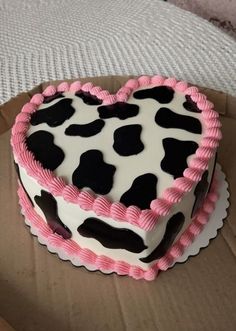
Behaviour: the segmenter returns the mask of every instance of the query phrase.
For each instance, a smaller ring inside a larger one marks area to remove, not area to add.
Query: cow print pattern
[[[189,95],[187,95],[185,96],[186,100],[183,104],[183,106],[187,111],[195,113],[201,113],[201,110],[197,107],[197,103],[193,101]]]
[[[124,193],[121,197],[120,202],[122,202],[127,208],[131,205],[135,205],[142,209],[149,209],[150,207],[150,202],[156,198],[157,194],[156,190],[157,184],[157,178],[154,174],[148,173],[135,178],[129,190]]]
[[[43,103],[46,104],[54,100],[61,98],[65,97],[64,96],[62,93],[58,92],[57,93],[51,96],[45,96],[44,99]]]
[[[139,106],[134,104],[131,104],[123,102],[116,102],[115,104],[107,105],[98,107],[98,109],[99,117],[103,119],[114,118],[119,118],[120,120],[124,120],[131,117],[137,116],[139,112]]]
[[[68,239],[71,238],[71,231],[63,224],[58,215],[57,208],[57,202],[53,196],[49,193],[43,190],[41,190],[41,196],[35,196],[34,199],[36,203],[42,211],[49,226],[53,232],[59,234],[57,235],[61,235],[64,239]]]
[[[94,114],[90,121],[79,123],[81,114],[81,108],[76,110],[72,105],[71,95],[66,93],[63,94],[59,92],[55,95],[51,97],[46,97],[44,101],[49,102],[57,99],[59,100],[47,108],[40,109],[31,116],[31,124],[34,126],[39,125],[44,123],[53,128],[61,125],[69,121],[68,125],[64,130],[64,134],[69,137],[74,136],[82,138],[92,137],[102,133],[106,127],[106,122],[110,120],[119,120],[123,121],[132,119],[137,123],[115,127],[113,134],[113,152],[122,157],[138,156],[145,148],[142,138],[143,127],[139,121],[140,106],[134,103],[120,102],[110,105],[100,105],[102,101],[88,92],[80,91],[74,94],[86,104],[97,107],[94,110],[85,110]],[[195,152],[198,146],[196,142],[189,140],[183,141],[172,138],[164,138],[162,142],[165,154],[161,162],[161,169],[175,178],[182,176],[184,170],[187,166],[187,157]],[[113,166],[113,170],[109,172],[103,179],[109,181],[102,186],[99,179],[96,180],[92,173],[100,174],[105,172],[103,167],[96,169],[90,171],[92,178],[82,180],[81,170],[86,168],[84,164],[88,165],[87,156],[92,156],[93,161],[102,160],[103,156],[102,150],[95,148],[84,152],[81,155],[80,161],[72,173],[72,181],[78,188],[89,187],[97,194],[106,194],[111,191],[113,184],[113,179],[116,169],[116,164],[108,160],[108,165]],[[64,159],[64,154],[60,147],[53,143],[54,138],[52,133],[40,130],[32,133],[27,139],[28,149],[32,151],[35,155],[36,159],[40,161],[45,168],[53,170],[60,166]],[[156,127],[167,129],[171,128],[180,129],[193,134],[201,134],[202,130],[201,123],[197,118],[177,113],[166,107],[162,107],[156,110],[155,119]],[[176,93],[171,87],[163,86],[159,86],[140,90],[133,93],[133,100],[138,99],[152,99],[162,104],[172,102]],[[136,196],[136,184],[139,183],[141,174],[133,179],[133,187],[120,194],[120,201],[126,205],[134,204],[142,208],[149,208],[150,201],[155,198],[153,188],[149,198],[147,193],[142,203]],[[193,102],[189,96],[185,96],[186,100],[183,104],[183,109],[198,113],[197,105]],[[70,120],[75,113],[75,109],[77,114],[77,121]],[[133,192],[133,198],[130,199],[131,192]],[[43,147],[47,145],[47,152]],[[78,139],[78,144],[83,143]],[[100,164],[105,164],[105,162],[100,162]],[[96,184],[91,184],[94,180]],[[149,190],[145,188],[146,193]],[[88,169],[93,168],[91,165]]]
[[[35,159],[40,162],[45,169],[54,170],[63,162],[65,156],[63,151],[61,148],[54,144],[54,138],[52,134],[46,131],[44,131],[40,130],[35,132],[28,137],[27,136],[26,143],[27,147],[29,151],[31,151],[34,155]]]
[[[185,219],[183,213],[179,212],[171,217],[168,221],[167,224],[164,236],[160,243],[159,244],[154,250],[151,254],[146,257],[142,258],[139,260],[145,263],[149,263],[155,260],[159,259],[164,256],[173,243],[183,226]]]
[[[186,116],[178,114],[172,111],[168,108],[160,108],[156,114],[155,118],[155,122],[160,126],[166,128],[175,128],[184,130],[193,133],[200,134],[202,133],[202,129],[201,124],[199,120],[190,116]]]
[[[131,230],[125,229],[116,228],[111,226],[99,219],[90,217],[86,219],[77,229],[80,235],[85,236],[83,237],[91,238],[95,239],[101,243],[104,247],[112,249],[124,249],[131,252],[135,253],[139,253],[148,247],[145,246],[142,238]]]
[[[198,148],[198,144],[196,142],[190,141],[182,141],[177,139],[171,138],[167,138],[163,139],[163,146],[165,151],[165,155],[161,162],[161,166],[162,170],[172,175],[175,179],[179,177],[182,177],[184,171],[187,167],[187,157],[195,153],[197,148]]]
[[[74,172],[72,176],[72,183],[80,189],[83,188],[89,188],[93,191],[98,194],[104,195],[109,193],[113,185],[113,178],[116,168],[115,166],[105,163],[103,159],[103,155],[100,151],[96,150],[89,150],[81,155],[79,165]]]
[[[100,119],[96,120],[87,124],[73,124],[66,128],[65,133],[66,135],[71,136],[89,137],[93,136],[97,134],[101,131],[105,124],[106,123],[102,120],[98,120]]]
[[[73,115],[75,111],[75,110],[71,105],[72,101],[73,100],[65,98],[67,99],[63,99],[58,102],[47,108],[41,109],[36,112],[32,114],[30,122],[32,126],[37,125],[42,123],[46,123],[51,127],[56,127],[61,125]]]
[[[113,147],[114,149],[119,155],[124,156],[129,156],[139,154],[144,148],[144,146],[140,138],[142,127],[141,125],[126,125],[128,126],[123,126],[115,130],[114,135],[114,142]]]
[[[171,87],[161,86],[157,86],[159,87],[155,87],[148,89],[141,90],[137,91],[133,94],[134,98],[139,99],[145,99],[150,98],[155,100],[162,104],[169,103],[173,100],[174,95],[174,91]]]
[[[85,104],[90,105],[98,105],[102,104],[102,100],[99,99],[95,96],[88,92],[82,91],[77,91],[79,92],[75,93],[76,96],[82,99]]]
[[[43,103],[48,103],[54,100],[59,100],[47,108],[38,110],[31,116],[31,123],[34,127],[39,125],[39,131],[34,130],[26,140],[28,148],[35,155],[35,159],[41,162],[44,168],[55,170],[63,162],[65,155],[61,148],[54,144],[54,133],[53,128],[63,126],[63,132],[69,140],[71,135],[77,137],[78,145],[88,137],[94,137],[94,148],[88,148],[78,153],[76,165],[71,173],[72,183],[80,189],[91,189],[95,194],[105,195],[110,193],[113,187],[120,164],[113,160],[136,158],[138,167],[140,154],[145,151],[145,145],[148,128],[145,127],[140,119],[142,115],[140,105],[135,104],[136,100],[152,99],[151,110],[143,106],[142,112],[147,111],[153,119],[153,130],[161,130],[167,133],[161,135],[162,142],[151,141],[153,151],[163,155],[160,165],[160,174],[155,173],[145,167],[139,175],[128,174],[129,183],[127,188],[120,193],[119,200],[125,207],[136,206],[142,209],[149,209],[151,201],[156,198],[158,185],[163,173],[170,174],[174,179],[183,176],[183,172],[188,167],[187,158],[196,152],[198,145],[194,140],[196,136],[202,133],[202,127],[199,119],[186,112],[199,113],[200,111],[190,97],[186,96],[186,100],[182,102],[181,114],[174,112],[171,105],[160,107],[160,104],[168,104],[174,100],[175,92],[171,87],[161,86],[139,90],[133,93],[132,103],[120,102],[110,105],[101,105],[102,101],[87,92],[77,92],[73,98],[66,93],[58,93],[54,96],[45,98]],[[79,235],[96,240],[109,249],[123,249],[133,253],[140,253],[147,248],[142,238],[131,230],[113,227],[104,221],[90,216],[77,228]],[[149,263],[164,256],[173,243],[183,226],[185,218],[180,211],[168,220],[164,236],[160,243],[149,255],[139,258],[142,263]],[[51,194],[45,191],[41,191],[41,196],[37,195],[34,199],[43,212],[48,223],[52,230],[67,239],[71,237],[71,232],[61,221],[57,213],[57,203]],[[79,97],[85,105],[91,106],[91,110],[87,107],[86,111],[94,115],[80,121],[84,110],[80,108],[76,109],[72,106],[72,101]],[[195,191],[196,199],[193,214],[199,203],[200,197],[207,184],[204,173],[201,183],[202,187],[198,186]],[[181,140],[171,136],[171,128],[185,131],[186,140]],[[96,136],[102,137],[101,141],[105,142],[104,151],[99,149],[99,140],[96,140]],[[50,132],[40,130],[40,124],[48,125]],[[106,149],[108,145],[113,161],[109,159]],[[115,123],[114,130],[109,130],[109,122]],[[109,138],[103,134],[108,126]],[[74,158],[76,158],[76,149],[74,152]],[[157,101],[156,107],[152,106]],[[75,114],[77,119],[73,120]],[[160,153],[157,148],[161,148]],[[139,102],[143,105],[147,104]]]
[[[208,178],[208,171],[205,171],[202,176],[201,180],[199,182],[196,186],[194,191],[195,199],[194,205],[193,208],[191,215],[191,217],[194,217],[201,206],[206,195],[208,190],[209,185]]]

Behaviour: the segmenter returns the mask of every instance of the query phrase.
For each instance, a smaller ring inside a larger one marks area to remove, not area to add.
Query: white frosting
[[[139,112],[137,116],[131,117],[124,120],[117,118],[113,118],[105,119],[105,125],[100,133],[91,137],[69,136],[64,134],[66,128],[73,124],[86,124],[100,118],[96,108],[99,106],[90,106],[85,104],[80,98],[71,93],[67,92],[63,95],[73,100],[72,105],[76,110],[73,116],[58,127],[53,128],[44,123],[29,128],[28,135],[40,130],[45,130],[51,132],[54,136],[54,143],[63,149],[65,155],[65,159],[55,171],[56,175],[64,178],[68,183],[72,183],[72,175],[79,164],[81,154],[90,149],[97,149],[102,151],[105,163],[116,165],[116,170],[113,180],[114,180],[113,187],[107,196],[112,201],[119,201],[122,194],[130,188],[135,178],[146,173],[152,173],[157,176],[158,180],[157,187],[157,196],[160,196],[164,189],[171,186],[173,181],[173,176],[163,171],[160,165],[161,161],[164,157],[164,150],[162,144],[162,139],[172,137],[183,141],[190,140],[197,143],[201,140],[202,134],[194,134],[182,129],[168,129],[158,126],[155,122],[155,116],[159,108],[166,107],[181,115],[187,115],[201,120],[200,114],[186,111],[183,106],[183,102],[185,102],[185,96],[181,93],[175,92],[173,100],[169,103],[165,104],[161,104],[153,99],[138,100],[131,96],[127,102],[131,104],[135,104],[139,106]],[[133,124],[139,124],[142,126],[141,139],[144,145],[144,150],[139,154],[126,157],[120,156],[113,148],[113,135],[115,130],[120,127]],[[47,108],[60,100],[57,99],[47,104],[42,104],[39,109]],[[189,155],[187,162],[192,158]],[[147,87],[138,89],[138,90],[145,89]]]

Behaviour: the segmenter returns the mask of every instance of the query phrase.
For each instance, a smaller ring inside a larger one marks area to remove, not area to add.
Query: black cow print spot
[[[73,124],[66,128],[65,133],[66,135],[70,136],[74,136],[89,137],[93,136],[97,134],[101,131],[105,124],[106,123],[102,120],[98,119],[94,121],[86,124]]]
[[[194,191],[195,199],[194,205],[192,210],[191,217],[194,217],[201,206],[208,191],[209,184],[208,179],[208,171],[205,171],[202,176],[201,180],[199,182],[196,186]]]
[[[103,155],[101,151],[97,150],[89,150],[85,152],[80,156],[80,161],[79,165],[75,170],[72,176],[72,183],[80,189],[86,187],[90,188],[96,193],[103,195],[109,193],[113,186],[113,178],[116,168],[116,167],[110,164],[105,163],[103,159]]]
[[[88,92],[81,91],[77,91],[79,92],[75,93],[76,96],[82,99],[85,104],[90,105],[98,105],[102,104],[102,100],[99,99],[95,96]]]
[[[28,193],[25,188],[22,181],[19,168],[18,164],[14,161],[14,165],[18,178],[23,189],[29,200],[32,205],[33,207],[34,205],[34,204]]]
[[[211,179],[210,180],[210,185],[209,183],[207,194],[209,193],[211,188],[214,176],[216,166],[217,156],[217,152],[215,155],[214,163],[212,171]]]
[[[197,107],[197,103],[193,101],[189,95],[187,95],[185,96],[186,100],[183,104],[183,107],[188,111],[196,113],[201,113],[201,110]]]
[[[197,148],[198,148],[198,144],[196,142],[190,141],[182,141],[172,138],[166,138],[162,141],[165,152],[165,155],[161,162],[161,166],[162,170],[172,175],[175,179],[179,177],[182,177],[183,175],[184,170],[188,167],[187,162],[187,157],[195,153]]]
[[[114,249],[124,249],[134,253],[139,253],[148,247],[145,246],[142,238],[131,230],[122,228],[116,228],[109,225],[99,219],[90,217],[86,219],[83,224],[78,227],[78,232],[83,236],[87,238],[93,238],[99,241],[104,247]]]
[[[140,138],[142,127],[141,125],[127,125],[119,128],[114,131],[114,142],[113,147],[114,149],[119,155],[124,156],[129,156],[133,155],[138,154],[144,149],[144,146]]]
[[[63,151],[61,148],[54,144],[54,138],[52,134],[46,131],[41,130],[31,134],[26,140],[27,149],[33,153],[36,160],[40,162],[44,168],[54,171],[63,161],[65,156]]]
[[[151,254],[146,257],[142,258],[140,258],[141,261],[145,263],[149,263],[155,260],[159,259],[164,256],[173,243],[176,237],[182,228],[184,223],[185,219],[184,215],[180,212],[171,217],[168,221],[163,239],[161,241]]]
[[[58,92],[57,93],[51,96],[45,96],[44,99],[43,103],[46,104],[44,103],[48,103],[54,100],[59,98],[63,98],[64,96],[62,93]]]
[[[157,101],[162,104],[171,102],[174,96],[174,91],[171,87],[163,86],[157,86],[159,87],[155,87],[148,89],[141,90],[137,91],[133,94],[134,98],[138,99],[142,99],[151,98]]]
[[[56,127],[62,124],[67,120],[74,114],[75,110],[71,105],[72,101],[72,99],[67,99],[67,98],[59,101],[51,106],[47,108],[41,109],[32,114],[30,122],[33,125],[37,125],[42,123],[46,123],[47,124],[51,127]]]
[[[201,124],[199,120],[190,116],[186,116],[178,114],[172,111],[168,108],[160,108],[157,112],[155,118],[156,123],[160,126],[166,128],[173,128],[182,129],[192,133],[200,134],[202,133],[202,129]]]
[[[41,190],[41,196],[35,196],[34,199],[37,204],[42,211],[49,226],[53,232],[58,234],[62,236],[65,240],[71,238],[71,231],[63,224],[58,215],[57,206],[57,202],[53,196],[49,193],[43,190]]]
[[[97,108],[99,115],[99,117],[103,119],[111,118],[115,117],[121,119],[119,120],[124,120],[128,118],[136,116],[139,112],[139,106],[134,104],[130,104],[125,102],[118,102],[114,104],[101,106]]]
[[[121,196],[120,201],[127,207],[131,205],[133,205],[137,206],[142,209],[149,209],[150,207],[150,202],[154,199],[155,199],[157,195],[156,190],[157,182],[157,178],[154,174],[148,173],[135,178],[129,190],[127,191]]]

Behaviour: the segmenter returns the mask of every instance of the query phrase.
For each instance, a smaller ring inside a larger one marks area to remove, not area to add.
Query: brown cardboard
[[[196,331],[223,330],[232,331],[236,330],[236,316],[235,312],[236,300],[236,178],[235,136],[236,124],[236,99],[222,93],[203,88],[204,91],[216,105],[216,109],[221,113],[223,136],[218,155],[218,160],[227,176],[230,185],[231,203],[227,220],[223,228],[206,249],[202,249],[199,255],[191,258],[184,264],[179,264],[165,272],[160,273],[159,277],[153,282],[139,281],[115,275],[106,276],[98,272],[89,272],[83,268],[76,268],[69,262],[62,261],[55,255],[48,252],[46,248],[38,243],[37,238],[31,235],[20,214],[16,190],[16,175],[13,168],[13,161],[9,142],[11,126],[23,103],[29,99],[33,92],[43,90],[45,83],[29,92],[18,96],[0,107],[0,127],[1,131],[0,142],[0,248],[0,315],[16,330],[39,331],[43,330],[116,331],[124,330],[133,331],[171,330]],[[127,77],[106,77],[93,79],[95,83],[113,92],[120,87]],[[8,330],[6,324],[0,320],[0,330]]]

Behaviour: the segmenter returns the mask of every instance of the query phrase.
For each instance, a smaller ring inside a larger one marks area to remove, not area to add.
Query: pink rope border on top
[[[64,82],[55,87],[50,85],[44,90],[42,94],[35,94],[28,103],[24,105],[21,111],[17,116],[12,130],[11,143],[16,161],[27,171],[28,175],[33,177],[42,186],[55,196],[59,196],[63,197],[65,201],[78,205],[85,210],[93,211],[99,216],[110,217],[118,221],[128,222],[147,231],[152,230],[157,223],[159,217],[168,215],[172,206],[176,203],[180,202],[185,193],[191,191],[194,185],[200,181],[203,173],[208,167],[209,161],[216,151],[221,137],[220,123],[218,113],[214,110],[214,106],[207,98],[204,94],[199,93],[197,87],[192,86],[188,87],[187,83],[182,81],[178,81],[174,78],[167,78],[157,75],[155,76],[142,76],[136,79],[130,79],[126,83],[116,94],[111,94],[107,91],[89,82],[82,85],[80,81],[76,81],[71,84]],[[150,209],[142,210],[136,206],[125,207],[121,202],[112,202],[102,196],[95,196],[88,192],[81,190],[71,184],[67,185],[62,178],[56,176],[52,171],[43,168],[40,162],[35,160],[33,153],[27,150],[26,142],[25,141],[31,116],[44,101],[44,97],[51,96],[58,92],[77,92],[81,90],[90,93],[103,101],[103,106],[117,102],[126,102],[136,88],[152,85],[159,86],[165,86],[172,87],[173,89],[191,97],[192,101],[196,103],[201,112],[202,121],[205,127],[205,131],[201,140],[198,148],[192,158],[189,167],[185,169],[183,176],[174,180],[172,186],[164,190],[161,196],[153,200],[150,205]]]

